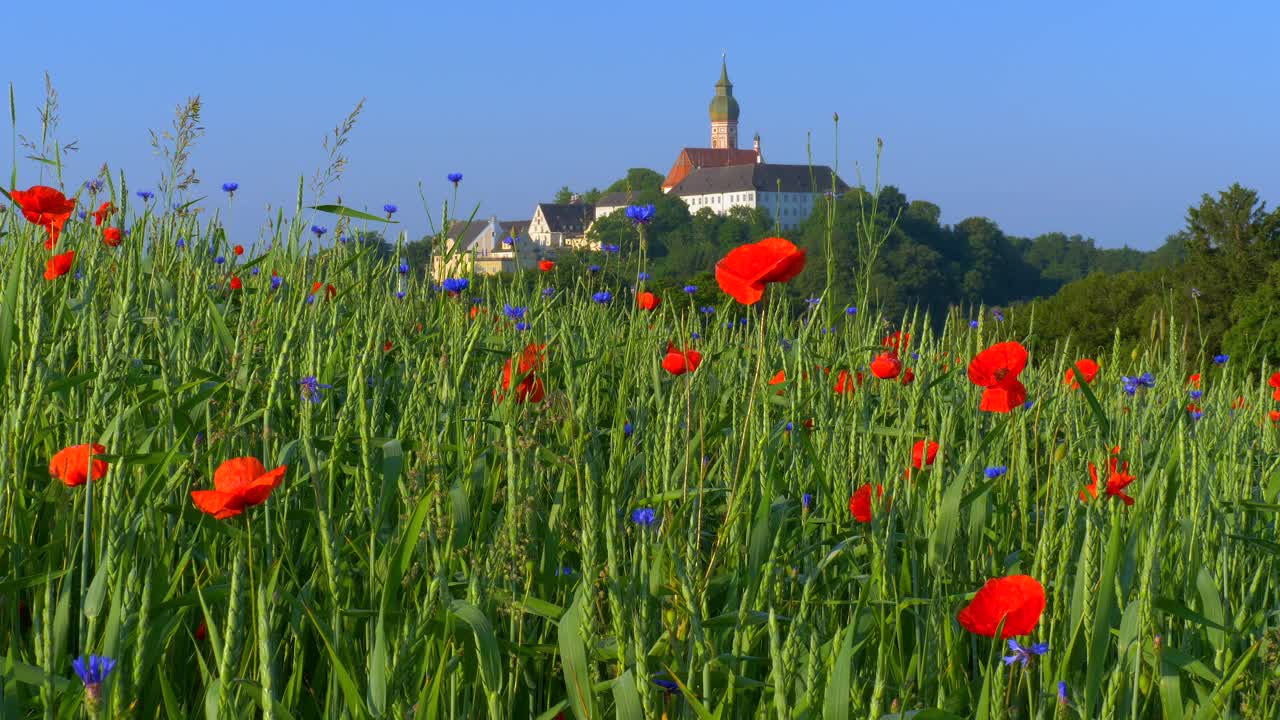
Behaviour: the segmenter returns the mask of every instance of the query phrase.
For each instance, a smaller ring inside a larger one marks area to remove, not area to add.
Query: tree
[[[616,181],[606,188],[606,193],[625,192],[629,190],[633,193],[640,193],[650,191],[660,191],[665,177],[655,171],[644,168],[630,168],[624,177]]]

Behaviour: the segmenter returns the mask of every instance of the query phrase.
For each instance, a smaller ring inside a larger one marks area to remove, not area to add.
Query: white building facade
[[[697,169],[670,191],[685,201],[692,214],[705,208],[723,216],[735,207],[765,210],[785,230],[794,229],[810,216],[820,195],[833,192],[838,196],[849,187],[826,166],[759,164]]]

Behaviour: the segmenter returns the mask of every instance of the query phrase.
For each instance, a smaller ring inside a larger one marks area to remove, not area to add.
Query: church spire
[[[738,141],[737,132],[738,128],[739,106],[733,95],[733,87],[728,77],[726,56],[722,53],[722,66],[720,78],[716,85],[716,93],[711,102],[709,110],[712,133],[712,148],[729,149],[737,148]]]

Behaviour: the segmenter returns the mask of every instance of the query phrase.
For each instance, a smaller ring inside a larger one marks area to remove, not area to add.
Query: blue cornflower
[[[1027,399],[1023,404],[1024,410],[1030,410],[1034,406],[1035,400],[1033,399]]]
[[[541,293],[544,298],[549,298],[555,296],[555,288],[550,286],[542,289]]]
[[[460,183],[463,178],[463,174],[458,172],[448,173],[447,179],[456,186]]]
[[[221,265],[225,263],[225,257],[221,255],[217,255],[214,259],[215,264]]]
[[[524,318],[527,308],[516,306],[512,306],[508,304],[504,304],[503,312],[508,318],[516,320],[521,320]]]
[[[918,352],[913,352],[910,355],[913,361],[918,361],[920,356]]]
[[[745,317],[739,319],[739,324],[743,326],[747,325],[748,319]]]
[[[1066,681],[1058,681],[1058,702],[1064,706],[1068,701],[1068,685]]]
[[[692,294],[698,292],[698,286],[690,284],[683,287],[683,291],[688,294]]]
[[[692,332],[690,337],[694,340],[698,340],[702,338],[701,337],[700,334],[696,332]]]
[[[601,304],[606,304],[610,302],[612,298],[612,294],[607,291],[601,291],[591,295],[594,302]]]
[[[406,260],[402,260],[398,266],[398,270],[399,274],[406,274],[409,272],[410,268],[409,264]]]
[[[403,300],[406,296],[407,293],[402,290],[395,293],[395,297],[399,300]]]
[[[145,202],[149,202],[154,196],[154,192],[147,190],[136,191],[136,195],[140,198]]]
[[[587,271],[593,274],[597,273],[601,271],[601,267],[598,265],[592,264],[587,267]]]
[[[1042,643],[1037,643],[1033,644],[1029,647],[1023,646],[1011,637],[1008,641],[1008,647],[1013,654],[1008,656],[1004,656],[1003,659],[1006,665],[1011,665],[1015,662],[1021,662],[1025,668],[1035,657],[1046,654],[1049,650],[1049,645]]]
[[[857,314],[858,310],[856,306],[848,306],[845,310],[845,314],[852,316]]]
[[[1004,321],[1005,318],[1002,312],[999,308],[992,308],[991,313],[993,317],[996,321],[1000,322]]]
[[[310,305],[314,304],[315,300],[315,295],[310,293],[305,299],[306,304]]]
[[[1136,379],[1138,384],[1144,387],[1153,388],[1155,384],[1155,380],[1153,376],[1150,372],[1145,372]]]
[[[573,575],[575,571],[571,567],[565,566],[557,570],[556,573],[558,576],[567,577]]]
[[[252,276],[256,276],[260,274],[260,267],[256,266],[254,266],[251,270],[250,272]]]
[[[311,228],[311,232],[316,235],[317,239],[321,237],[328,232],[328,228],[323,226],[313,225]]]
[[[447,278],[442,282],[441,287],[447,292],[454,294],[460,293],[469,287],[469,279],[465,278]]]
[[[1202,396],[1202,391],[1198,390],[1191,390],[1190,395],[1191,399],[1195,400],[1199,400]]]
[[[339,243],[343,244],[347,244],[350,240],[349,236],[344,235],[340,235],[338,239]]]
[[[656,512],[653,508],[643,507],[632,511],[630,518],[635,524],[644,527],[651,527],[657,520]]]
[[[987,478],[993,480],[999,478],[1007,473],[1007,466],[1000,465],[1002,466],[992,466],[985,469],[984,473]]]
[[[1122,376],[1123,391],[1128,395],[1132,396],[1135,395],[1138,387],[1138,383],[1137,378],[1126,376]]]
[[[176,247],[179,249],[184,249],[186,246],[185,238],[179,237],[176,243]]]
[[[640,271],[637,276],[638,280],[642,281],[646,281],[650,279],[650,274],[646,272]]]
[[[785,423],[784,427],[784,431],[787,432],[791,432],[793,429],[793,422],[789,421]]]
[[[521,321],[515,325],[516,330],[521,331],[526,331],[531,327],[527,322]]]
[[[715,306],[703,306],[698,309],[701,313],[709,315],[715,313]]]
[[[820,298],[816,297],[810,297],[805,299],[805,303],[812,306],[816,306],[820,304]]]
[[[628,438],[632,436],[633,430],[634,429],[630,421],[626,421],[623,426],[624,436]]]
[[[315,376],[307,376],[298,381],[301,391],[302,399],[314,403],[319,403],[324,399],[321,390],[332,388],[331,384],[320,384]]]
[[[82,220],[86,218],[88,213],[84,210],[79,210],[77,213],[78,218]]]
[[[602,244],[601,248],[603,252],[611,254],[615,254],[619,252],[620,249],[618,245],[614,244]]]
[[[101,686],[106,680],[116,665],[116,661],[106,656],[90,655],[86,658],[82,656],[72,660],[73,669],[81,680],[91,705],[96,706],[101,699]]]
[[[238,189],[238,183],[234,182],[228,182],[222,184],[222,190],[232,196]]]
[[[1199,407],[1191,406],[1196,409],[1189,409],[1189,415],[1193,421],[1197,421],[1201,419],[1203,415],[1203,411],[1198,408]]]
[[[514,237],[509,235],[501,240],[502,244],[506,246],[513,246],[515,241]]]
[[[779,342],[781,346],[784,350],[788,350],[792,349],[792,342],[785,338],[780,338]]]
[[[274,291],[279,289],[284,283],[284,279],[277,275],[273,274],[270,283],[270,289]]]
[[[804,493],[801,498],[802,504],[802,508],[807,512],[811,507],[813,496],[809,493]],[[788,422],[788,431],[790,431],[792,423]]]
[[[627,207],[625,213],[627,218],[633,222],[633,226],[646,225],[652,222],[655,211],[655,207],[652,203],[645,205],[632,205]]]
[[[88,180],[84,183],[84,187],[91,193],[96,193],[102,190],[103,184],[101,180],[96,178]]]
[[[656,685],[664,689],[665,693],[676,693],[679,689],[677,683],[672,680],[660,678],[655,678],[651,681]]]
[[[388,219],[398,211],[398,207],[396,205],[387,203],[383,205],[383,210],[386,214]]]
[[[971,320],[969,323],[969,327],[972,329],[978,329],[979,327],[979,321],[977,320]]]
[[[1218,365],[1225,365],[1229,359],[1229,355],[1225,354],[1219,354],[1214,356],[1213,362]]]

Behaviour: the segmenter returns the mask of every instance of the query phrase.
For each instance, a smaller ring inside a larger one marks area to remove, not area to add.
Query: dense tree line
[[[810,263],[788,290],[796,299],[819,296],[827,285],[828,257],[834,270],[829,301],[842,305],[857,302],[860,261],[872,268],[866,293],[870,303],[889,318],[923,310],[938,322],[957,307],[970,314],[980,307],[1005,307],[1008,320],[1039,342],[1070,341],[1083,349],[1110,345],[1118,335],[1123,343],[1160,339],[1172,327],[1186,330],[1176,338],[1190,354],[1225,352],[1254,363],[1280,363],[1280,211],[1268,211],[1256,192],[1236,184],[1214,196],[1207,194],[1186,215],[1186,226],[1154,251],[1099,248],[1091,238],[1054,231],[1030,238],[1007,235],[988,217],[969,217],[949,226],[941,221],[941,207],[926,200],[911,200],[896,187],[886,186],[875,193],[859,187],[820,204],[799,229],[783,232],[765,211],[737,207],[722,217],[705,208],[693,214],[681,199],[660,192],[663,174],[635,167],[605,189],[577,193],[583,202],[592,202],[605,193],[630,192],[633,204],[654,204],[656,217],[646,231],[646,261],[655,285],[675,290],[689,283],[699,285],[698,301],[715,301],[711,271],[716,261],[735,246],[769,235],[785,236],[809,251]],[[640,247],[637,233],[622,212],[598,219],[590,231],[591,240],[619,246],[624,258],[634,258]],[[590,259],[566,259],[565,269],[588,266]],[[575,194],[565,186],[555,198],[564,202]],[[873,263],[866,254],[869,245],[877,246]]]

